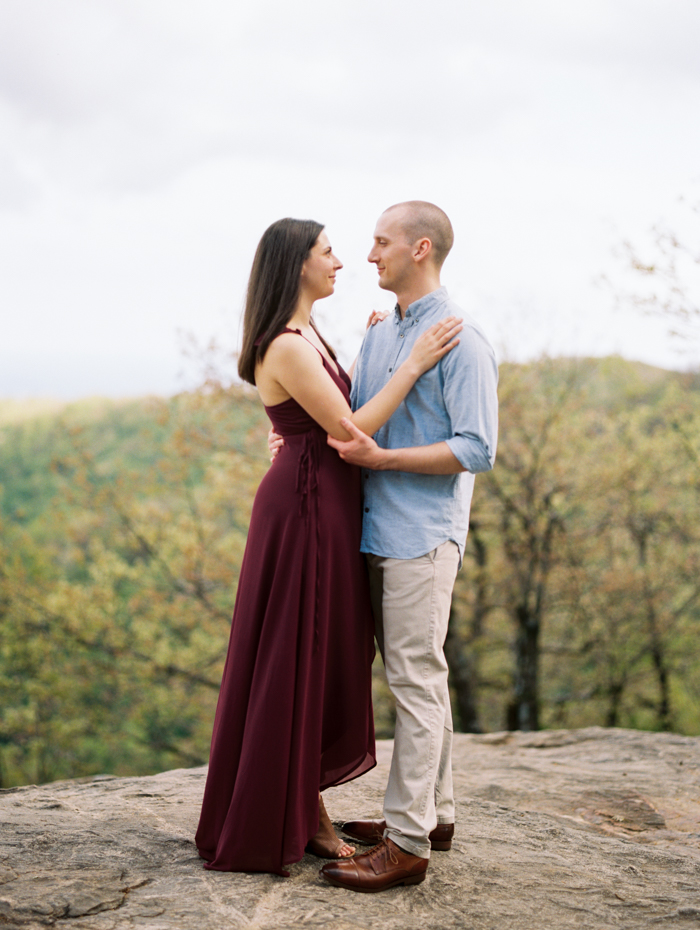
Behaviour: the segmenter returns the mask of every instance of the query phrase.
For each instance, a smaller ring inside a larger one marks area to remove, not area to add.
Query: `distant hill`
[[[268,466],[267,419],[255,391],[239,386],[227,390],[205,389],[165,399],[0,401],[0,786],[100,773],[141,774],[205,762],[254,491]],[[477,479],[464,563],[457,582],[447,646],[456,727],[467,730],[608,725],[700,732],[698,636],[700,632],[700,378],[615,358],[550,359],[500,366],[501,428],[496,468]],[[395,711],[377,662],[374,688],[377,735],[391,737]]]

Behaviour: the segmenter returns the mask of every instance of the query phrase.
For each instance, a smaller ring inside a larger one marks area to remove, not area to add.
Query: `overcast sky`
[[[342,262],[335,295],[318,308],[323,327],[346,360],[355,352],[369,309],[392,306],[366,259],[376,218],[387,205],[406,199],[430,199],[448,211],[457,239],[443,280],[460,304],[479,321],[503,355],[522,359],[542,352],[623,355],[667,366],[688,364],[671,349],[664,324],[613,308],[612,295],[597,283],[602,274],[622,282],[623,266],[611,253],[623,239],[644,243],[652,223],[677,220],[678,196],[697,197],[700,186],[700,4],[695,0],[431,0],[354,0],[350,2],[263,0],[0,0],[0,396],[168,393],[183,387],[180,332],[235,345],[245,284],[256,243],[269,223],[285,214],[321,220]]]

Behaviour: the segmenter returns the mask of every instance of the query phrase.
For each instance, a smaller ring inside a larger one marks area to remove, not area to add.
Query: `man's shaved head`
[[[440,269],[452,247],[454,240],[452,225],[444,211],[432,203],[423,201],[408,201],[391,206],[384,213],[400,211],[400,225],[409,243],[413,243],[421,238],[429,238],[432,244],[432,255],[435,265]]]

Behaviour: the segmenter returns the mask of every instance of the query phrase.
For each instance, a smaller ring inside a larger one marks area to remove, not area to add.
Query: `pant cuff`
[[[431,850],[429,840],[424,844],[418,844],[407,838],[386,828],[384,833],[384,837],[389,838],[404,851],[412,855],[429,860]]]

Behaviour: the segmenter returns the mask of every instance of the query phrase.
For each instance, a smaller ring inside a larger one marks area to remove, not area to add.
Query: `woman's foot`
[[[327,813],[322,798],[319,794],[319,829],[316,835],[309,840],[305,850],[321,858],[332,859],[339,859],[348,858],[354,855],[356,849],[338,837]]]

